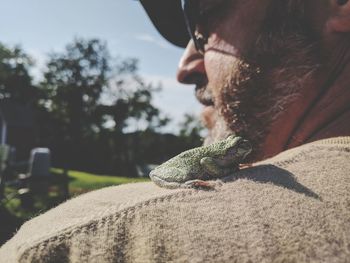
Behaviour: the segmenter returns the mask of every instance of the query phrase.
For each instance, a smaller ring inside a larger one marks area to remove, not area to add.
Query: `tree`
[[[159,110],[151,104],[152,94],[158,90],[150,85],[146,85],[137,73],[138,67],[136,59],[126,59],[113,65],[106,45],[97,39],[88,40],[76,39],[73,43],[67,46],[65,52],[51,54],[44,77],[45,81],[40,85],[48,96],[46,104],[48,111],[67,129],[67,133],[74,139],[82,138],[86,135],[90,135],[102,130],[106,127],[106,123],[112,119],[114,123],[113,130],[121,131],[133,120],[145,122],[147,129],[154,129],[167,123],[167,118],[161,118]]]
[[[150,84],[146,84],[138,74],[138,60],[134,59],[128,59],[119,63],[115,68],[116,68],[111,85],[106,91],[111,101],[112,106],[111,107],[113,114],[112,114],[115,124],[114,130],[121,131],[126,127],[130,128],[133,130],[155,130],[166,125],[169,121],[169,118],[162,116],[158,108],[155,107],[152,103],[153,94],[161,90],[161,86],[154,87]],[[132,125],[135,127],[130,127]]]
[[[97,39],[76,39],[67,46],[64,52],[50,54],[47,69],[44,75],[44,80],[41,84],[41,89],[46,95],[44,104],[47,110],[47,119],[42,121],[42,128],[51,148],[56,150],[54,154],[62,159],[69,160],[67,164],[58,163],[58,165],[65,165],[85,170],[97,163],[101,163],[100,167],[112,167],[116,170],[128,163],[135,163],[137,149],[126,146],[125,129],[137,130],[141,129],[154,130],[165,125],[168,121],[167,117],[162,117],[159,110],[152,103],[152,94],[159,89],[145,83],[137,73],[138,69],[138,63],[137,59],[114,60],[109,54],[106,44]]]
[[[32,79],[29,74],[29,71],[32,65],[33,67],[33,62],[29,56],[23,52],[19,46],[12,48],[7,47],[0,43],[0,100],[6,99],[7,100],[11,100],[26,105],[37,104],[39,96],[39,91],[36,87],[32,85]]]
[[[138,73],[138,60],[133,58],[125,59],[115,59],[110,56],[106,43],[96,39],[76,39],[68,45],[63,52],[56,52],[49,55],[43,80],[37,87],[32,84],[32,79],[29,73],[33,63],[29,56],[18,47],[8,48],[0,44],[0,99],[12,100],[18,103],[24,104],[36,110],[36,118],[38,125],[39,141],[36,145],[51,148],[53,155],[53,166],[71,168],[102,173],[117,173],[127,175],[135,174],[135,164],[146,164],[150,162],[162,161],[184,150],[201,144],[199,133],[201,129],[193,116],[187,115],[181,126],[180,137],[168,134],[161,134],[161,127],[167,125],[169,121],[152,102],[153,96],[162,88],[146,83]]]
[[[64,53],[54,53],[50,55],[50,59],[47,65],[47,69],[44,75],[44,80],[40,85],[47,95],[47,101],[46,105],[48,110],[56,120],[62,127],[65,134],[72,140],[78,141],[85,136],[92,133],[94,125],[100,126],[99,120],[93,118],[95,112],[102,92],[105,85],[107,85],[109,69],[108,61],[109,57],[108,51],[105,44],[96,39],[89,40],[77,39],[71,44],[67,45],[66,49]]]

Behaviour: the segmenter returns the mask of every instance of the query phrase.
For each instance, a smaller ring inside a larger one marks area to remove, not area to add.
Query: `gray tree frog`
[[[239,170],[239,163],[243,161],[246,156],[251,152],[251,145],[248,141],[236,136],[232,135],[224,140],[208,145],[188,150],[176,156],[157,167],[150,172],[150,177],[154,183],[161,187],[170,188],[181,188],[202,187],[206,187],[209,185],[204,181],[217,179],[226,176]]]

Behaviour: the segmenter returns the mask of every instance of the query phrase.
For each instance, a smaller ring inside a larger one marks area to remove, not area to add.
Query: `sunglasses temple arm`
[[[189,2],[189,0],[181,0],[182,9],[185,21],[187,28],[187,30],[191,38],[194,42],[196,49],[199,50],[199,46],[197,42],[194,34],[194,25],[192,25],[189,19],[189,11],[191,10]]]

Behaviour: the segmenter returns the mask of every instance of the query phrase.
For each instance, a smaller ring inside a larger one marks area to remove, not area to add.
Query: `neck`
[[[331,137],[350,135],[350,77],[350,39],[346,39],[336,47],[337,52],[331,57],[330,62],[322,74],[327,77],[320,84],[314,98],[309,105],[300,121],[293,131],[285,148],[290,148],[298,146],[304,143]]]

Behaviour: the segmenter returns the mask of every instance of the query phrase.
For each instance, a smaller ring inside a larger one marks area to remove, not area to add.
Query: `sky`
[[[185,113],[199,115],[201,107],[194,97],[194,87],[190,85],[182,85],[177,82],[175,76],[178,62],[183,50],[169,43],[163,39],[153,26],[139,2],[135,0],[0,0],[1,5],[0,28],[0,42],[10,46],[19,45],[36,60],[37,69],[32,72],[37,79],[49,53],[63,51],[66,45],[76,37],[83,38],[98,38],[106,42],[112,55],[123,58],[135,57],[139,59],[139,73],[147,81],[155,84],[162,83],[163,91],[154,97],[154,104],[175,121],[169,128],[174,129],[177,123],[181,121]]]

